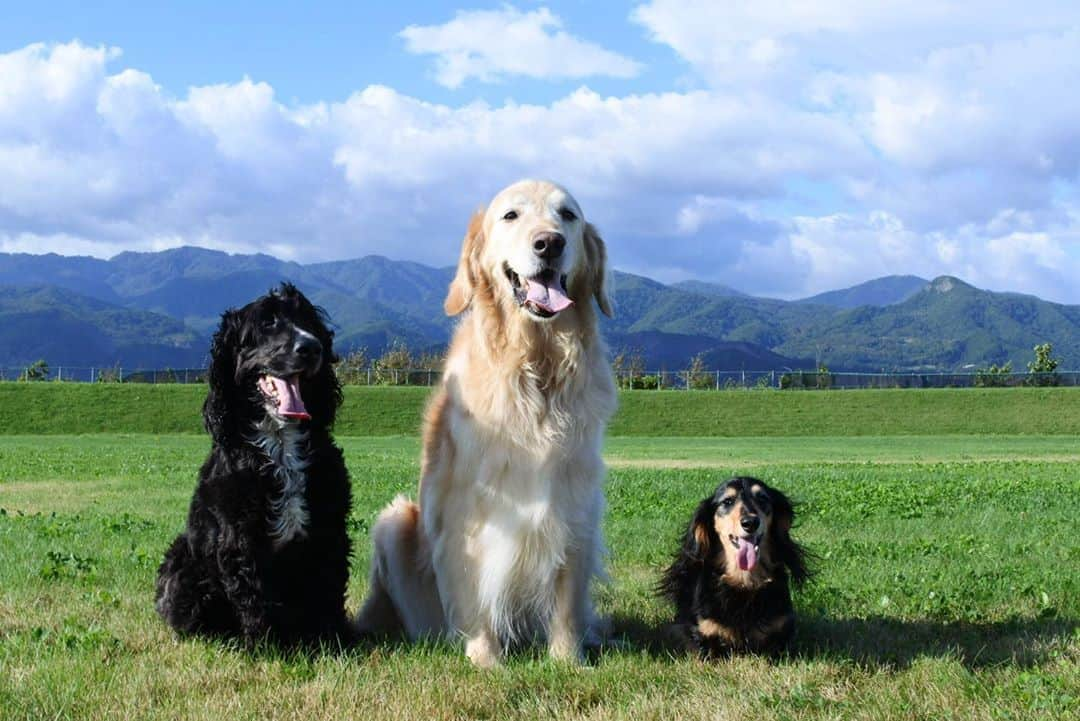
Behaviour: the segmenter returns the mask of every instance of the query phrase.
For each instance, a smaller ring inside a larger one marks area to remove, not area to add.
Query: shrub
[[[976,387],[1003,387],[1007,385],[1012,372],[1012,363],[1010,361],[1001,366],[993,364],[986,368],[978,369],[976,372],[974,382]]]
[[[366,385],[369,381],[369,370],[371,362],[365,346],[352,351],[342,358],[334,368],[340,382],[347,385]]]
[[[48,379],[49,373],[49,367],[47,363],[44,359],[39,359],[28,366],[20,376],[19,380],[24,381],[43,381]]]
[[[714,375],[708,371],[705,363],[703,354],[697,354],[691,360],[690,368],[684,372],[685,385],[688,389],[703,390],[713,389],[716,385],[716,380]]]
[[[1027,364],[1029,375],[1025,382],[1029,385],[1038,386],[1056,386],[1060,384],[1060,376],[1055,372],[1059,364],[1058,359],[1052,357],[1052,343],[1044,343],[1034,346],[1035,359]]]

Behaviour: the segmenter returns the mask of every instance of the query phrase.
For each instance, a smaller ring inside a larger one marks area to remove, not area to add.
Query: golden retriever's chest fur
[[[459,329],[447,361],[444,383],[428,412],[424,477],[445,479],[436,487],[422,486],[420,504],[437,558],[458,543],[474,572],[478,603],[502,634],[510,638],[535,629],[538,621],[550,615],[557,573],[571,549],[599,544],[597,527],[602,507],[603,464],[600,455],[603,428],[615,405],[615,393],[601,344],[590,347],[575,339],[550,338],[541,363],[521,357],[516,364],[489,361],[469,336],[477,330],[466,321]],[[444,473],[431,473],[436,464],[448,464]]]

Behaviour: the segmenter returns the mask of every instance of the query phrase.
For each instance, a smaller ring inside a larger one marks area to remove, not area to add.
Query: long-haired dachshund
[[[212,437],[212,449],[201,469],[184,531],[173,541],[158,571],[155,609],[177,632],[239,638],[249,645],[264,639],[286,644],[324,640],[350,642],[354,637],[344,609],[350,549],[346,520],[351,504],[350,484],[343,457],[328,432],[343,396],[331,364],[335,358],[326,317],[292,285],[286,284],[240,309],[226,311],[212,344],[208,394],[203,409],[205,426]]]
[[[658,591],[676,605],[676,624],[692,649],[707,657],[733,652],[776,653],[786,648],[794,632],[795,618],[789,588],[789,579],[799,586],[808,578],[805,550],[789,536],[795,511],[785,494],[752,477],[735,477],[719,486],[713,495],[701,501],[686,532],[680,551],[662,578]]]

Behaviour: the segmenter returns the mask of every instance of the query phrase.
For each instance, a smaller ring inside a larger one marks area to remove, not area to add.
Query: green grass
[[[176,640],[152,612],[153,572],[167,543],[180,526],[208,440],[195,435],[0,436],[0,718],[305,719],[309,718],[674,719],[1063,719],[1080,717],[1080,541],[1075,530],[1080,511],[1080,436],[979,437],[611,438],[605,451],[613,466],[607,485],[611,583],[598,589],[599,607],[613,617],[620,643],[604,650],[587,669],[566,668],[526,651],[496,673],[475,672],[453,645],[376,645],[352,652],[297,656],[266,650],[252,654],[210,641]],[[817,554],[818,577],[796,600],[802,626],[793,655],[775,662],[746,657],[707,665],[673,652],[660,631],[669,613],[649,592],[692,508],[725,474],[754,473],[785,489],[801,503],[797,536]],[[367,532],[379,508],[396,493],[414,491],[418,445],[414,436],[340,437],[353,478],[355,499],[351,527],[356,546],[349,605],[361,602],[369,555]]]
[[[844,391],[632,391],[620,393],[620,407],[609,428],[612,436],[673,437],[972,435],[1080,435],[1080,388],[1012,388],[1004,389],[874,390]],[[201,408],[206,389],[200,385],[30,383],[0,382],[0,434],[172,433],[202,433]],[[340,435],[367,436],[413,435],[418,432],[422,408],[430,390],[425,387],[355,387],[348,387],[335,431]]]

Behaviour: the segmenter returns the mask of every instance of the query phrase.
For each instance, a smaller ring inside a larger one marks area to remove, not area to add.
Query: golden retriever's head
[[[580,307],[594,296],[604,314],[612,315],[611,303],[606,290],[606,248],[596,229],[587,222],[579,205],[565,189],[547,181],[523,180],[500,191],[485,210],[474,215],[464,241],[460,262],[444,305],[447,314],[455,315],[465,310],[479,297],[525,314],[529,319],[542,322],[550,320],[576,306]]]

